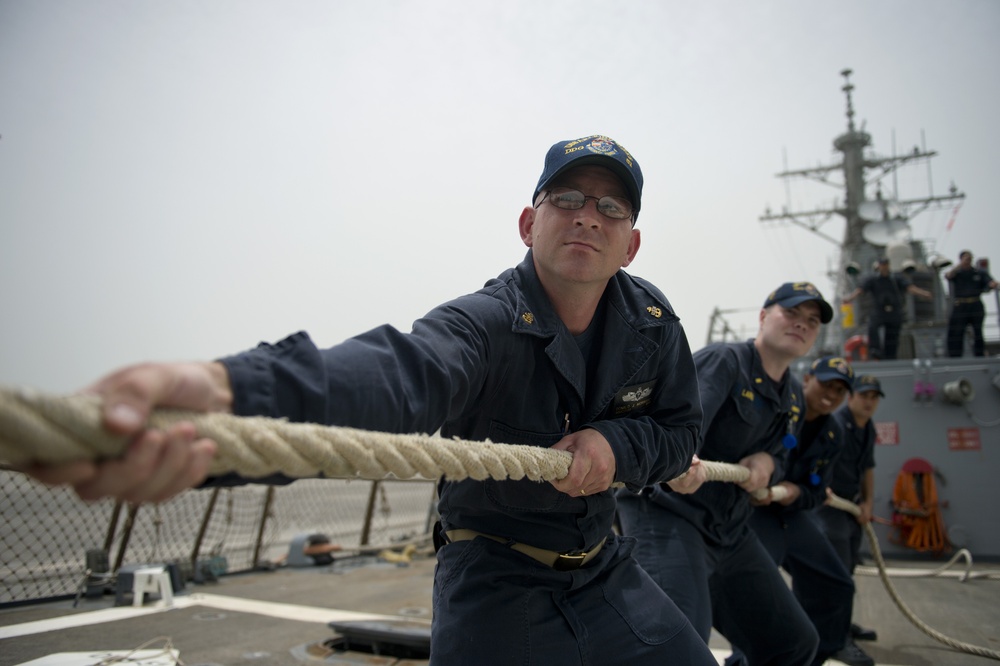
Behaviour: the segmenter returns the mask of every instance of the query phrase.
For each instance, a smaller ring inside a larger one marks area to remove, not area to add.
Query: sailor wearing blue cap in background
[[[829,491],[858,505],[860,512],[857,517],[838,508],[823,506],[816,510],[815,516],[846,568],[851,574],[860,562],[860,550],[863,537],[863,526],[873,520],[875,449],[877,434],[873,419],[881,400],[885,397],[880,380],[875,375],[861,375],[855,378],[854,391],[844,406],[833,413],[844,433],[844,444],[835,464]],[[873,630],[851,623],[850,640],[877,640],[877,633]]]
[[[750,469],[750,479],[742,484],[719,482],[705,483],[704,469],[696,461],[683,478],[633,494],[627,491],[619,492],[619,517],[623,532],[638,538],[634,556],[686,615],[707,642],[713,626],[755,665],[806,666],[812,663],[818,644],[817,632],[786,584],[774,562],[747,523],[754,508],[749,494],[781,480],[790,445],[794,447],[805,407],[800,383],[789,370],[792,361],[809,353],[822,325],[832,320],[833,309],[811,282],[784,283],[767,297],[759,316],[760,327],[756,337],[745,342],[715,343],[694,352],[704,419],[704,441],[698,453],[699,459],[740,464]]]
[[[792,590],[815,627],[819,636],[819,647],[813,663],[818,666],[831,657],[851,666],[873,666],[873,660],[848,639],[855,589],[851,575],[816,521],[813,510],[825,503],[837,460],[844,446],[843,430],[833,413],[853,390],[854,372],[847,360],[841,357],[825,356],[814,361],[802,378],[806,413],[798,433],[798,443],[789,453],[783,480],[777,485],[785,496],[772,502],[770,493],[753,512],[749,523],[778,566],[782,567],[792,578]]]

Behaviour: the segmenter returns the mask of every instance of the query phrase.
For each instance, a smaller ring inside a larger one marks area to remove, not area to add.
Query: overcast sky
[[[765,208],[803,210],[834,205],[841,191],[808,181],[775,178],[781,170],[836,162],[832,139],[846,129],[842,68],[853,68],[855,110],[880,156],[924,146],[940,156],[884,182],[906,198],[945,193],[952,182],[968,196],[950,228],[952,205],[913,218],[913,233],[953,260],[966,247],[1000,265],[1000,131],[1000,4],[994,0],[623,2],[519,0],[335,1],[0,0],[0,383],[60,392],[75,390],[115,367],[136,361],[215,358],[305,329],[324,347],[387,321],[401,329],[444,300],[474,290],[525,255],[516,227],[552,142],[597,133],[613,136],[634,154],[647,178],[640,217],[643,244],[630,272],[654,281],[672,301],[695,349],[703,345],[712,308],[757,308],[781,281],[812,279],[832,301],[836,246],[798,227],[760,223]],[[821,231],[840,239],[844,223],[833,218]],[[997,319],[994,300],[987,297],[990,322]]]

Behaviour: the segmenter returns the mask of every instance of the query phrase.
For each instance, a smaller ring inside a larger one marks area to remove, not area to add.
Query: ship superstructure
[[[894,184],[886,181],[902,167],[928,162],[938,153],[918,147],[907,153],[882,156],[873,152],[871,135],[856,125],[850,68],[841,72],[846,100],[847,130],[834,139],[833,146],[843,156],[839,162],[810,168],[783,171],[776,175],[781,178],[804,178],[841,189],[844,197],[838,206],[800,211],[782,210],[779,214],[768,210],[758,218],[763,222],[789,222],[820,236],[838,246],[839,257],[830,277],[835,285],[834,301],[840,315],[835,325],[826,327],[814,350],[817,354],[843,354],[863,360],[869,305],[867,294],[848,305],[841,300],[873,271],[875,262],[881,257],[889,258],[891,272],[903,272],[912,283],[933,293],[933,301],[926,301],[907,296],[905,322],[900,342],[899,359],[942,356],[947,319],[948,292],[940,272],[952,262],[933,252],[926,242],[912,237],[910,220],[925,210],[954,205],[966,196],[952,183],[947,194],[937,195],[930,191],[924,196],[902,199]],[[825,233],[822,226],[837,215],[845,221],[843,238],[839,240]]]
[[[946,351],[947,324],[951,298],[943,274],[952,261],[934,251],[930,241],[914,238],[909,222],[925,210],[959,206],[966,195],[951,183],[946,194],[934,194],[930,176],[925,196],[903,198],[896,183],[897,171],[907,165],[928,164],[937,153],[918,146],[907,153],[880,156],[873,151],[871,135],[856,125],[850,69],[843,70],[847,130],[832,141],[841,158],[837,163],[780,172],[778,178],[804,178],[840,189],[844,197],[832,207],[798,211],[764,212],[761,222],[794,224],[826,239],[836,248],[829,275],[835,290],[829,297],[838,313],[834,321],[824,328],[810,355],[793,364],[792,370],[801,378],[813,358],[831,353],[851,359],[856,375],[871,374],[879,378],[885,393],[874,419],[879,435],[875,470],[877,531],[883,549],[894,556],[941,556],[958,548],[968,548],[977,558],[1000,559],[1000,518],[992,509],[998,502],[997,478],[1000,473],[1000,340],[986,327],[986,357],[973,357],[970,341],[966,340],[963,358],[949,358]],[[904,274],[910,282],[932,294],[930,301],[906,293],[904,319],[897,358],[880,360],[868,356],[867,332],[872,303],[867,293],[847,304],[843,299],[873,273],[878,258],[889,258],[891,272]],[[939,494],[936,506],[944,522],[937,547],[917,551],[901,538],[900,515],[895,497],[899,475],[905,469],[931,469]],[[710,323],[709,341],[741,338],[723,318],[727,311],[716,310]],[[842,239],[833,238],[822,226],[839,217],[845,221]]]

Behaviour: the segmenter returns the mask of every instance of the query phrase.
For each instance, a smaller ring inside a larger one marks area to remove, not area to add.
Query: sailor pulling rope
[[[504,479],[547,481],[565,478],[573,455],[568,452],[540,447],[454,440],[424,435],[406,435],[295,423],[262,417],[237,417],[232,415],[159,409],[152,413],[149,426],[162,429],[179,422],[192,422],[202,436],[215,440],[219,448],[211,474],[234,471],[251,478],[280,473],[294,477],[314,477],[321,473],[328,477],[377,479],[390,478]],[[34,463],[57,464],[79,460],[115,457],[124,451],[128,438],[112,435],[101,426],[99,397],[83,394],[56,398],[32,391],[0,388],[0,462],[17,467]],[[1000,652],[949,638],[919,620],[902,601],[889,578],[873,527],[864,525],[882,581],[894,602],[915,626],[930,637],[954,649],[1000,661]],[[749,469],[735,464],[701,461],[709,481],[743,482],[749,477]],[[859,506],[833,495],[829,505],[859,516]],[[754,492],[758,498],[771,494],[772,501],[782,499],[784,488],[775,487]]]

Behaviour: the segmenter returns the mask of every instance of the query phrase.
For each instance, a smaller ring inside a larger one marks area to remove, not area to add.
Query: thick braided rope
[[[237,472],[252,479],[280,472],[292,477],[310,477],[321,473],[329,477],[377,479],[393,476],[397,478],[506,479],[558,480],[566,476],[573,455],[568,452],[533,446],[451,440],[423,435],[405,435],[290,422],[264,417],[238,417],[227,414],[155,409],[150,419],[151,427],[164,428],[181,421],[193,422],[200,436],[215,440],[219,450],[210,473]],[[123,452],[127,439],[109,434],[100,424],[100,398],[84,394],[56,397],[29,390],[0,389],[0,462],[18,466],[30,463],[52,464],[114,457]],[[739,465],[702,461],[708,480],[742,482],[749,478],[749,470]]]
[[[393,476],[397,478],[502,479],[549,481],[565,478],[573,455],[568,452],[533,446],[451,440],[419,434],[407,435],[298,423],[263,417],[238,417],[227,414],[160,409],[152,412],[150,426],[161,429],[182,421],[193,422],[200,436],[215,440],[219,449],[210,474],[234,471],[248,477],[260,477],[280,472],[292,477],[310,477],[321,473],[329,477],[377,479]],[[0,389],[0,462],[18,466],[30,463],[52,464],[114,457],[123,452],[127,439],[109,434],[100,424],[100,398],[84,394],[56,397],[27,389]],[[744,482],[749,476],[749,469],[735,464],[702,461],[709,481]]]
[[[297,478],[323,475],[336,478],[380,479],[390,477],[462,480],[507,479],[556,480],[566,476],[573,456],[568,452],[532,446],[453,440],[419,434],[407,435],[296,423],[261,417],[238,417],[228,414],[157,410],[150,416],[150,426],[161,429],[182,421],[193,422],[200,436],[213,439],[219,446],[210,474],[235,471],[248,478],[261,477],[279,472]],[[108,433],[101,425],[99,397],[81,394],[57,398],[30,391],[0,389],[0,462],[19,467],[31,463],[53,464],[114,457],[123,452],[128,440]]]
[[[532,446],[451,440],[423,435],[404,435],[295,423],[260,417],[240,417],[173,410],[156,410],[150,417],[150,425],[160,429],[181,421],[193,422],[200,436],[215,440],[220,448],[210,473],[236,472],[252,478],[280,472],[292,477],[312,477],[321,472],[328,477],[378,479],[394,476],[398,478],[503,479],[557,480],[566,476],[572,457],[568,452]],[[112,436],[101,426],[99,397],[80,394],[57,398],[31,391],[0,388],[0,462],[17,466],[33,463],[53,464],[116,456],[124,450],[126,438]],[[954,649],[1000,661],[1000,652],[951,639],[920,621],[901,600],[889,578],[874,530],[868,523],[865,527],[885,588],[906,617],[925,634]],[[735,464],[702,461],[708,481],[742,482],[749,478],[749,469]],[[858,516],[858,506],[833,495],[830,505]],[[780,499],[779,488],[771,488],[772,499]]]
[[[721,481],[739,483],[749,480],[750,474],[749,468],[736,464],[702,460],[701,465],[705,468],[707,481]],[[786,496],[787,492],[783,486],[774,486],[776,487],[758,489],[751,494],[759,500],[770,494],[772,501],[778,501]]]

